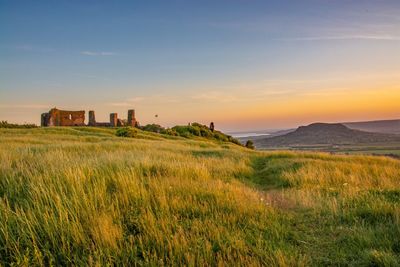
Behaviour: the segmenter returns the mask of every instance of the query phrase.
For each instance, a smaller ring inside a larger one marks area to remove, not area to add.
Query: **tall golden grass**
[[[114,129],[78,128],[0,129],[0,264],[33,265],[156,265],[299,266],[329,264],[399,264],[400,241],[394,235],[399,234],[400,166],[398,161],[384,158],[361,156],[337,156],[313,153],[277,152],[256,152],[231,144],[179,138],[168,139],[162,135],[139,132],[138,138],[121,138],[114,136]]]

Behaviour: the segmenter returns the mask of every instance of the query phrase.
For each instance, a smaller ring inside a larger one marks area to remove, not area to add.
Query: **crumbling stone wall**
[[[59,110],[55,108],[53,108],[47,113],[43,113],[41,117],[41,125],[44,126],[83,126],[86,124],[84,123],[85,117],[85,111],[71,111]]]
[[[85,111],[69,111],[61,110],[54,108],[49,111],[49,112],[41,114],[41,126],[45,127],[48,126],[85,126]],[[117,113],[110,113],[110,122],[97,122],[95,118],[95,113],[93,110],[89,111],[89,121],[88,126],[107,127],[115,127],[128,126],[137,127],[139,124],[135,117],[135,112],[134,109],[128,110],[128,120],[119,119]]]

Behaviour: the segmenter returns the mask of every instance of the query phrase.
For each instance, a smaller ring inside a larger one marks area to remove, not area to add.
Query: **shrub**
[[[191,131],[190,133],[189,127],[192,127],[190,126],[175,126],[171,129],[177,132],[179,136],[188,137],[192,136],[191,135]]]
[[[220,141],[228,142],[229,140],[227,136],[220,132],[216,131],[214,131],[213,135],[215,139],[219,140]]]
[[[123,137],[136,137],[137,135],[137,130],[133,128],[129,127],[123,127],[125,128],[121,128],[117,129],[116,134],[116,136]]]
[[[188,126],[188,129],[191,134],[195,136],[201,136],[201,134],[200,127],[194,126]]]
[[[255,148],[254,144],[252,140],[248,140],[245,145],[245,147],[251,149],[255,149]]]
[[[167,128],[169,129],[164,129],[160,132],[163,134],[169,135],[172,136],[178,136],[178,134],[175,130],[171,129]]]
[[[205,125],[203,125],[199,123],[195,122],[190,124],[192,125],[190,126],[201,128],[210,129]]]
[[[34,128],[38,127],[34,124],[25,124],[19,125],[21,124],[13,124],[9,123],[6,121],[0,121],[0,128]]]
[[[209,138],[213,136],[212,132],[211,131],[211,130],[203,128],[200,128],[200,135],[203,137]]]
[[[184,133],[180,133],[179,136],[186,138],[189,138],[193,136],[188,132],[182,132]]]
[[[237,139],[231,136],[228,136],[229,142],[231,142],[238,145],[242,146],[241,142]]]
[[[203,137],[208,139],[212,139],[224,142],[231,142],[238,145],[242,144],[236,139],[219,131],[213,130],[215,131],[211,131],[206,125],[204,125],[197,123],[192,123],[191,125],[185,126],[176,126],[171,129],[172,130],[178,135],[187,138],[191,138],[189,137],[196,136]]]
[[[166,129],[161,126],[157,124],[148,124],[140,128],[142,129],[142,130],[150,132],[160,133]]]

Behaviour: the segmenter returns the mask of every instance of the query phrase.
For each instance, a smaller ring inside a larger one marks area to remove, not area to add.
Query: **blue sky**
[[[400,64],[400,1],[243,1],[10,1],[0,0],[0,120],[39,123],[40,114],[55,106],[65,109],[95,109],[100,119],[106,120],[109,112],[118,112],[122,118],[129,107],[137,108],[138,119],[145,123],[157,122],[167,126],[196,120],[205,123],[213,120],[224,130],[239,130],[289,127],[318,120],[330,121],[371,119],[400,117],[399,106],[385,98],[376,98],[377,95],[389,95],[391,100],[398,99]],[[320,107],[316,103],[344,97],[353,99],[338,111],[336,105]],[[367,105],[359,99],[375,99],[376,105]],[[296,110],[297,105],[302,111],[300,116]],[[279,112],[280,108],[289,112]]]

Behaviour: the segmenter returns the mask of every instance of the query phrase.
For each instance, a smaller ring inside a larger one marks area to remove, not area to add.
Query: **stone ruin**
[[[211,122],[209,128],[212,132],[214,132],[215,126],[214,127],[214,122]]]
[[[89,121],[87,126],[85,123],[85,111],[72,111],[60,110],[56,108],[52,108],[49,112],[41,114],[41,127],[58,126],[86,126],[107,127],[111,127],[130,126],[135,127],[139,126],[139,124],[135,117],[135,111],[132,109],[128,111],[128,116],[127,120],[119,119],[117,113],[110,113],[110,122],[97,122],[95,118],[95,112],[91,110],[89,113]]]

